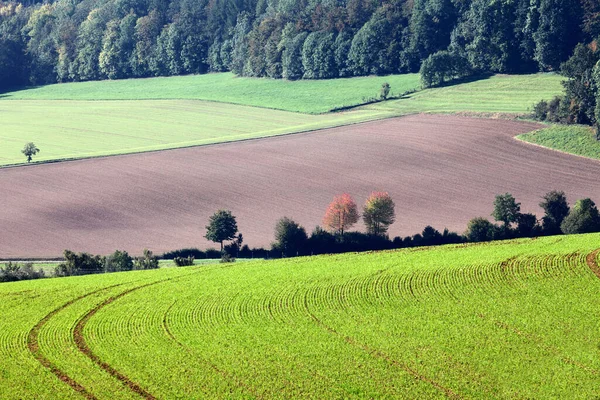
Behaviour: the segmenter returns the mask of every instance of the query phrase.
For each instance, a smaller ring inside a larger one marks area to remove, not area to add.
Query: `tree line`
[[[350,195],[345,193],[335,197],[328,207],[322,221],[323,227],[317,226],[309,236],[306,229],[289,217],[283,217],[277,221],[274,231],[274,241],[269,249],[261,248],[250,249],[248,245],[243,245],[243,236],[238,230],[236,217],[229,210],[219,210],[210,217],[204,237],[220,245],[221,250],[211,249],[204,251],[194,248],[177,250],[165,253],[160,258],[173,260],[178,267],[194,265],[195,259],[210,258],[221,258],[221,262],[233,262],[237,258],[277,258],[429,246],[555,235],[600,232],[600,213],[594,202],[588,198],[578,200],[571,209],[564,192],[552,191],[545,195],[539,205],[544,211],[544,216],[539,220],[535,214],[521,212],[521,206],[509,192],[495,197],[491,215],[498,225],[482,217],[473,218],[462,235],[445,229],[441,232],[431,226],[426,226],[423,231],[412,236],[388,238],[388,229],[396,220],[395,203],[387,192],[372,192],[362,208],[362,218],[367,232],[348,231],[359,221],[361,215],[357,205]],[[159,268],[159,258],[146,249],[140,257],[133,258],[125,251],[116,251],[107,257],[65,250],[63,262],[56,266],[51,276],[58,277]],[[0,282],[35,279],[48,277],[43,270],[35,270],[32,263],[10,263],[0,268]]]
[[[53,2],[0,2],[0,89],[19,85],[74,81],[174,75],[218,71],[234,71],[237,75],[292,79],[317,79],[376,74],[418,72],[424,60],[429,60],[425,72],[432,68],[427,85],[472,73],[485,72],[518,73],[540,71],[557,71],[578,43],[591,43],[600,33],[600,4],[593,0],[240,0],[57,0]]]

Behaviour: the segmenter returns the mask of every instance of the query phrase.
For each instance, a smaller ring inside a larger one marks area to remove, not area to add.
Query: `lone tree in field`
[[[22,153],[27,157],[27,161],[29,164],[32,160],[32,157],[38,153],[40,151],[33,142],[28,142],[24,147],[22,151]]]
[[[380,96],[381,100],[386,100],[388,97],[390,93],[391,88],[389,83],[388,82],[384,82],[386,83],[383,83],[380,92]]]
[[[220,243],[221,247],[221,252],[223,252],[223,242],[226,240],[231,240],[235,238],[238,230],[236,220],[231,211],[225,210],[219,210],[209,218],[209,223],[206,227],[207,232],[205,238],[216,243]]]
[[[343,235],[345,231],[357,222],[359,218],[359,215],[356,204],[349,194],[343,194],[339,196],[336,196],[328,208],[323,220],[323,225],[333,232]]]
[[[509,229],[512,222],[517,222],[520,214],[520,203],[517,203],[514,197],[510,193],[506,193],[502,195],[497,195],[494,202],[494,210],[491,215],[497,221],[503,222],[505,230]]]
[[[368,233],[376,235],[385,235],[390,225],[395,222],[395,204],[387,192],[372,192],[369,198],[367,199],[363,209],[363,220],[366,226]]]
[[[551,191],[544,196],[542,200],[545,200],[538,205],[545,211],[545,215],[542,219],[543,232],[550,235],[557,234],[562,234],[561,226],[562,222],[569,213],[570,209],[564,192],[560,191]]]

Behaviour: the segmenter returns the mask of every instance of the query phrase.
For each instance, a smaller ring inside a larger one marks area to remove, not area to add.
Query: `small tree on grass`
[[[395,222],[395,204],[387,192],[372,192],[370,196],[366,201],[363,211],[363,220],[367,228],[368,233],[376,235],[385,235],[390,225]]]
[[[29,164],[32,160],[32,157],[38,153],[40,151],[33,142],[28,142],[24,147],[22,151],[22,153],[27,157],[27,161]]]
[[[145,248],[141,257],[137,257],[134,262],[134,269],[136,270],[159,269],[159,264],[158,257],[154,256],[153,252]]]
[[[235,238],[238,230],[237,225],[236,218],[232,215],[231,211],[225,210],[219,210],[209,218],[209,223],[206,227],[207,232],[205,238],[216,243],[220,243],[221,247],[221,252],[223,252],[223,242],[226,240],[231,240]]]
[[[390,93],[391,88],[389,83],[388,82],[384,82],[386,83],[383,83],[380,92],[380,97],[382,100],[386,100],[388,97]]]
[[[327,227],[331,231],[343,235],[345,231],[357,222],[359,218],[359,215],[356,204],[349,194],[343,194],[339,196],[336,196],[328,208],[323,220],[323,225]]]

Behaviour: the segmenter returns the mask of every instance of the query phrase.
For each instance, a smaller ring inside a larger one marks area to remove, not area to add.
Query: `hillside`
[[[30,398],[169,398],[246,397],[395,398],[592,398],[600,394],[597,384],[600,367],[596,335],[600,313],[600,285],[597,252],[600,234],[592,234],[376,253],[354,254],[134,272],[1,284],[0,289],[0,392],[5,399]]]
[[[311,81],[288,81],[237,77],[225,73],[179,77],[59,84],[8,93],[0,96],[0,108],[4,129],[0,133],[0,166],[26,162],[20,151],[26,142],[33,141],[41,151],[33,161],[45,161],[132,153],[209,144],[314,130],[421,112],[451,112],[527,114],[536,101],[552,98],[563,91],[560,83],[563,78],[554,74],[498,76],[452,86],[420,91],[406,98],[379,103],[344,112],[325,113],[333,109],[363,103],[366,98],[378,97],[382,82],[390,82],[392,95],[418,89],[418,75],[404,75]],[[324,113],[319,115],[305,115],[297,112]]]

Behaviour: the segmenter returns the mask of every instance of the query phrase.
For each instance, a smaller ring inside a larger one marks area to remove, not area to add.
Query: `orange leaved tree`
[[[367,229],[368,233],[376,235],[385,235],[389,227],[395,220],[395,204],[387,192],[372,192],[370,196],[366,201],[363,211],[363,219]]]
[[[343,235],[344,231],[349,228],[357,222],[359,218],[359,214],[357,209],[357,205],[349,194],[345,193],[339,196],[336,196],[329,206],[323,219],[323,225],[331,231],[336,232]]]

